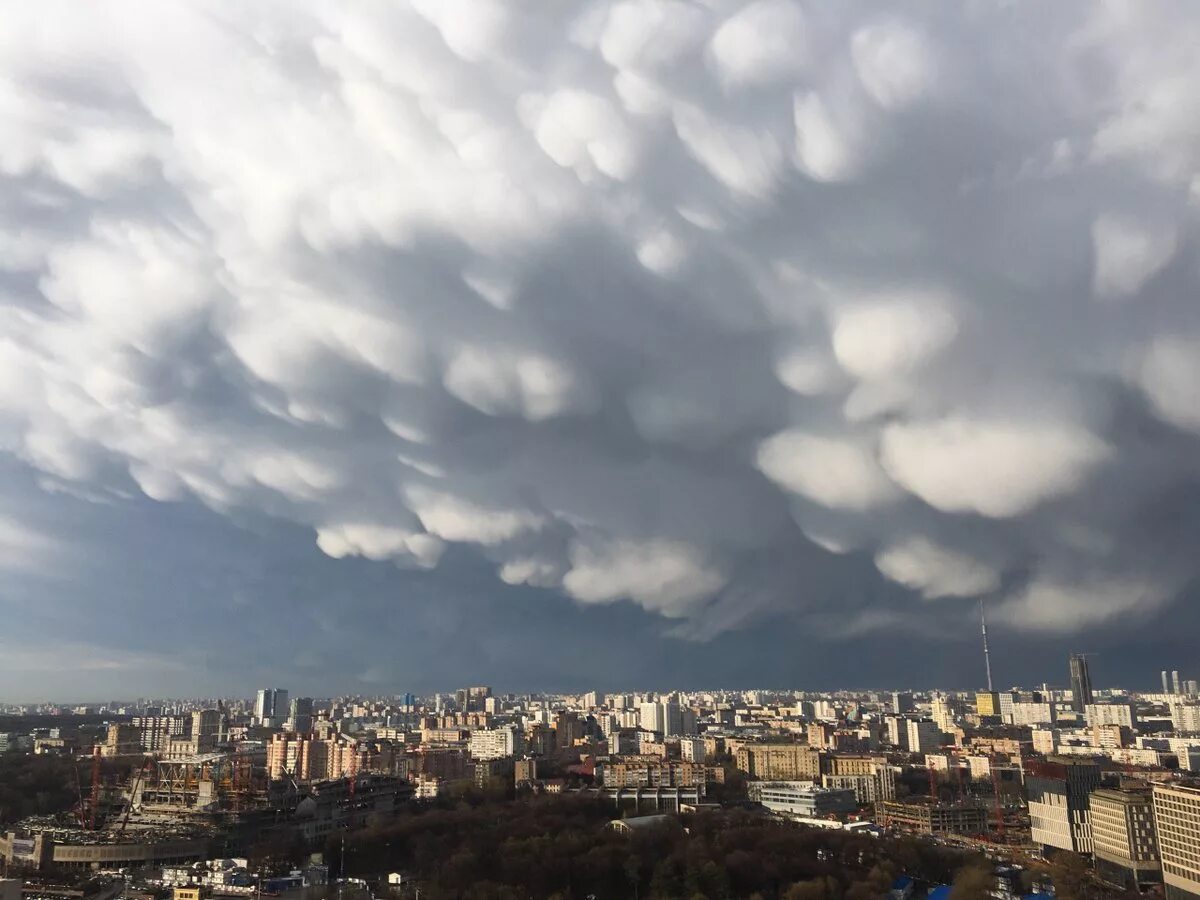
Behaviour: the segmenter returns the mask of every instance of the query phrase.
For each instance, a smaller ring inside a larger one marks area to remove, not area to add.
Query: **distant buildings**
[[[287,690],[278,688],[264,688],[257,691],[254,714],[257,723],[266,727],[279,727],[283,725],[287,718],[289,710]]]
[[[1072,707],[1076,712],[1083,713],[1088,705],[1093,703],[1093,693],[1086,655],[1082,654],[1072,654],[1069,659],[1069,665],[1072,696]]]

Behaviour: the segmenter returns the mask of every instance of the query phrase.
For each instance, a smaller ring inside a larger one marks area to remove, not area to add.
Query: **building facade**
[[[1090,795],[1090,814],[1096,871],[1109,882],[1126,889],[1162,880],[1151,790],[1147,788],[1134,790],[1099,789]]]
[[[1153,805],[1163,878],[1168,900],[1200,896],[1200,788],[1178,784],[1156,784],[1153,788]]]
[[[1089,809],[1091,793],[1100,787],[1101,770],[1099,764],[1090,760],[1053,756],[1044,761],[1030,761],[1025,768],[1025,781],[1033,842],[1043,848],[1061,849],[1083,854],[1092,854],[1093,846]]]

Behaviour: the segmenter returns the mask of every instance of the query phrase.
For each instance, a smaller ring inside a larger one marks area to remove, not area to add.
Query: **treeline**
[[[743,810],[708,811],[682,817],[678,827],[625,835],[605,827],[617,814],[609,803],[570,797],[544,797],[525,801],[459,804],[452,808],[414,809],[386,823],[345,837],[344,874],[370,877],[397,870],[416,880],[425,899],[504,900],[511,898],[686,898],[760,898],[766,900],[878,900],[900,870],[936,883],[949,881],[966,858],[959,851],[907,839],[881,839],[844,832],[801,828]],[[341,836],[335,836],[325,849],[335,875],[342,871]]]
[[[69,758],[47,755],[17,754],[0,754],[0,826],[8,825],[29,815],[59,813],[70,809],[78,803],[80,789],[76,780],[75,762]],[[90,770],[79,773],[85,791],[90,783]]]

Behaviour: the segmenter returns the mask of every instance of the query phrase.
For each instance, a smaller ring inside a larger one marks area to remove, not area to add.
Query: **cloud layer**
[[[1194,233],[1200,194],[1196,43],[1200,18],[1190,6],[1083,5],[1017,13],[1003,3],[893,12],[872,4],[645,0],[540,6],[495,2],[289,3],[244,7],[155,2],[133,17],[113,5],[53,4],[10,10],[0,48],[0,449],[38,472],[44,487],[112,504],[114,522],[130,496],[205,506],[233,519],[252,511],[302,526],[324,553],[436,570],[459,545],[487,559],[502,582],[546,588],[582,605],[632,601],[695,637],[783,613],[833,634],[925,616],[924,599],[989,596],[999,625],[1059,632],[1167,608],[1196,575],[1200,516],[1176,503],[1200,476],[1200,316]],[[19,566],[54,550],[4,518],[0,566]]]

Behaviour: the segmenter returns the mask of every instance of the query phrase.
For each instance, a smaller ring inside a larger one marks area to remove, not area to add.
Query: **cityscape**
[[[451,885],[437,866],[357,859],[347,849],[361,835],[387,834],[389,825],[467,804],[556,804],[600,813],[595,830],[635,841],[645,832],[737,813],[828,838],[865,839],[880,847],[904,838],[954,853],[960,873],[974,857],[985,862],[984,896],[1011,897],[1080,891],[1079,896],[1164,891],[1169,898],[1200,895],[1200,683],[1177,670],[1160,671],[1161,690],[1149,692],[1100,687],[1087,654],[1072,654],[1064,663],[1064,685],[957,692],[757,690],[512,695],[477,685],[427,696],[300,698],[279,687],[259,689],[253,698],[143,699],[82,705],[4,704],[0,709],[0,763],[44,757],[75,771],[77,791],[63,794],[58,808],[7,820],[0,838],[0,863],[18,888],[26,877],[38,896],[144,896],[170,889],[178,900],[325,888],[437,897]],[[965,891],[961,873],[943,888],[914,874],[875,867],[892,878],[885,891],[904,899],[919,889]]]

